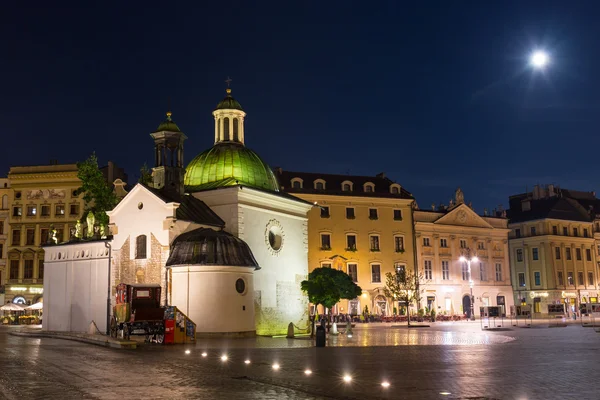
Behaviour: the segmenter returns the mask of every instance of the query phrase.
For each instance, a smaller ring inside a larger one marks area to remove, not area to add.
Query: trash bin
[[[316,331],[316,347],[325,347],[326,345],[326,333],[325,329],[321,326],[317,326]]]

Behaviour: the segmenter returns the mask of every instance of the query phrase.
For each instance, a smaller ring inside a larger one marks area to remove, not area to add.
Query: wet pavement
[[[308,339],[265,338],[229,340],[202,340],[194,346],[144,346],[135,350],[117,350],[57,339],[16,337],[8,334],[12,327],[0,327],[0,399],[172,399],[176,398],[207,399],[429,399],[600,399],[600,393],[594,385],[600,378],[597,365],[600,358],[600,334],[593,329],[574,324],[560,328],[549,328],[547,323],[528,329],[506,325],[502,331],[481,331],[479,322],[434,323],[430,328],[411,329],[373,324],[356,327],[351,339],[341,335],[329,340],[330,347],[316,349]],[[390,384],[387,388],[380,385],[384,380]],[[343,381],[346,375],[352,378],[350,382]],[[227,361],[220,360],[226,354]]]

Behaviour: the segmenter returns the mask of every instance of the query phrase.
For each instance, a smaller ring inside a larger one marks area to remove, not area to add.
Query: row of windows
[[[529,231],[531,237],[532,236],[543,235],[543,232],[538,232],[536,227],[532,226]],[[514,229],[514,234],[517,239],[524,236],[520,228]],[[579,237],[580,235],[580,229],[575,227],[576,228],[572,228],[572,236]],[[558,226],[554,225],[552,228],[552,235],[559,235],[559,231],[560,231]],[[562,236],[569,236],[569,227],[562,227]],[[583,228],[582,233],[583,231],[583,237],[587,238],[591,236],[587,228]]]
[[[357,250],[357,234],[346,234],[346,250],[355,251]],[[380,242],[380,235],[369,235],[370,251],[381,251]],[[331,250],[331,234],[327,233],[321,233],[321,250]],[[405,252],[404,236],[394,236],[394,248],[396,252]]]
[[[313,182],[313,190],[326,190],[326,180],[318,179]],[[304,183],[301,178],[295,178],[291,180],[291,184],[293,189],[304,189]],[[346,192],[350,192],[354,190],[354,184],[350,181],[344,181],[341,185],[341,190]],[[371,182],[368,182],[363,185],[363,191],[366,193],[371,193],[375,192],[375,184]],[[400,186],[397,184],[392,184],[390,187],[390,193],[395,194],[400,194]]]
[[[523,249],[518,248],[520,249],[516,249],[516,258],[518,262],[523,262]],[[537,261],[539,260],[539,248],[532,248],[532,260]],[[572,260],[572,252],[570,247],[565,247],[565,260]],[[581,248],[575,248],[575,256],[577,261],[582,261],[582,253]],[[562,252],[560,247],[555,247],[555,259],[559,261],[562,257]],[[586,248],[585,253],[586,261],[592,261],[592,252],[590,248]],[[600,246],[599,249],[600,252]]]
[[[239,121],[237,118],[233,118],[233,128],[232,137],[230,134],[230,121],[228,117],[223,118],[223,122],[222,126],[219,120],[217,124],[218,134],[220,137],[221,131],[221,125],[223,130],[223,140],[226,141],[232,140],[235,141],[239,141]]]
[[[23,275],[22,279],[34,279],[34,260],[29,260],[25,259],[27,260],[23,260]],[[9,279],[20,279],[19,274],[20,264],[20,260],[10,260]],[[44,260],[38,260],[38,270],[37,279],[43,279],[44,273]]]
[[[459,243],[460,249],[464,249],[468,248],[468,244],[466,239],[460,239]],[[441,238],[440,241],[440,247],[443,248],[448,248],[448,240],[445,238]],[[429,247],[431,246],[431,242],[429,237],[424,237],[423,240],[423,246],[425,247]],[[477,242],[477,249],[479,250],[483,250],[485,249],[485,245],[483,241],[479,242]]]
[[[21,234],[21,229],[13,229],[12,231],[11,246],[21,246],[22,241]],[[25,245],[35,245],[35,228],[27,228],[25,238]],[[40,228],[40,232],[39,237],[40,239],[39,244],[43,244],[47,243],[49,239],[50,229],[48,228]],[[56,228],[57,234],[56,236],[59,242],[64,240],[64,228]]]
[[[321,218],[330,218],[331,214],[330,213],[330,208],[327,206],[320,206],[320,214]],[[346,219],[356,219],[355,207],[346,207]],[[378,209],[374,208],[369,208],[369,219],[374,220],[378,220],[379,218]],[[393,219],[399,221],[403,219],[402,210],[398,209],[393,209]]]
[[[463,281],[468,281],[474,278],[469,274],[468,263],[461,263],[461,277]],[[449,261],[442,261],[442,280],[450,280],[450,266]],[[485,263],[481,262],[478,269],[480,281],[488,281],[487,267]],[[425,279],[432,279],[432,262],[429,260],[425,260],[424,270],[425,272]],[[502,267],[502,263],[495,263],[495,281],[503,281]],[[476,271],[471,270],[471,274],[475,274]]]
[[[381,264],[375,263],[370,265],[371,271],[371,283],[381,283]],[[347,263],[347,272],[354,282],[358,282],[358,264],[354,263]],[[433,280],[432,260],[424,260],[424,278],[427,280]],[[442,261],[442,280],[450,280],[450,274],[449,261]],[[479,263],[479,275],[480,281],[487,281],[488,279],[486,267],[484,263]],[[495,281],[503,281],[502,268],[502,264],[496,262],[495,267]],[[462,270],[462,279],[466,281],[469,280],[467,263],[463,263]],[[397,270],[404,270],[406,264],[399,263],[395,263],[393,267]],[[331,263],[324,263],[320,266],[331,268]]]
[[[519,287],[526,287],[526,278],[524,272],[518,272],[518,283]],[[541,271],[534,271],[534,286],[542,286],[541,279]],[[586,284],[584,280],[584,272],[580,271],[577,274],[577,286],[585,286]],[[567,286],[573,286],[575,285],[573,272],[567,272]],[[562,271],[557,271],[557,286],[564,286],[564,279]],[[594,276],[593,272],[588,272],[588,280],[587,285],[591,286],[595,286]]]
[[[377,264],[373,263],[375,264],[370,264],[371,274],[371,283],[382,283],[381,264]],[[347,273],[356,284],[358,281],[358,264],[354,263],[348,263],[346,267]],[[405,264],[399,263],[395,263],[394,268],[398,270],[402,270],[405,268]],[[322,263],[321,267],[331,268],[331,263]]]
[[[38,205],[26,205],[26,216],[30,217],[34,217],[38,215]],[[55,207],[55,211],[54,216],[56,217],[65,216],[65,204],[56,204]],[[41,205],[40,215],[43,217],[50,217],[51,209],[50,205],[44,204],[46,205]],[[79,216],[80,208],[79,204],[71,204],[69,208],[69,215],[74,216]],[[21,217],[23,214],[23,206],[14,206],[12,216],[15,217]]]

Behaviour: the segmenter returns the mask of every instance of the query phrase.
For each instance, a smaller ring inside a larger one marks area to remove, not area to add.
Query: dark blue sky
[[[95,151],[103,164],[109,159],[126,168],[132,182],[142,164],[153,160],[151,133],[164,117],[170,96],[174,119],[189,138],[185,149],[187,162],[212,144],[214,131],[211,111],[224,95],[224,79],[231,75],[233,93],[247,111],[246,144],[273,166],[312,172],[374,174],[382,171],[415,194],[421,208],[449,200],[458,185],[478,211],[507,203],[507,197],[542,182],[583,190],[597,190],[599,134],[597,124],[600,105],[599,6],[596,2],[503,1],[403,2],[390,0],[363,2],[334,1],[274,2],[190,2],[189,7],[175,2],[100,5],[92,7],[83,2],[59,6],[52,2],[12,2],[1,5],[0,48],[2,143],[0,170],[6,173],[11,165],[45,164],[51,159],[67,162],[79,161]],[[544,73],[528,69],[528,56],[535,47],[547,49],[553,63]]]

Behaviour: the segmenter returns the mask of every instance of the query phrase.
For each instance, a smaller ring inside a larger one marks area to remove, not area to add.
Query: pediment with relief
[[[474,227],[487,228],[492,228],[494,227],[484,220],[465,204],[461,204],[434,222],[434,224],[453,225]]]

